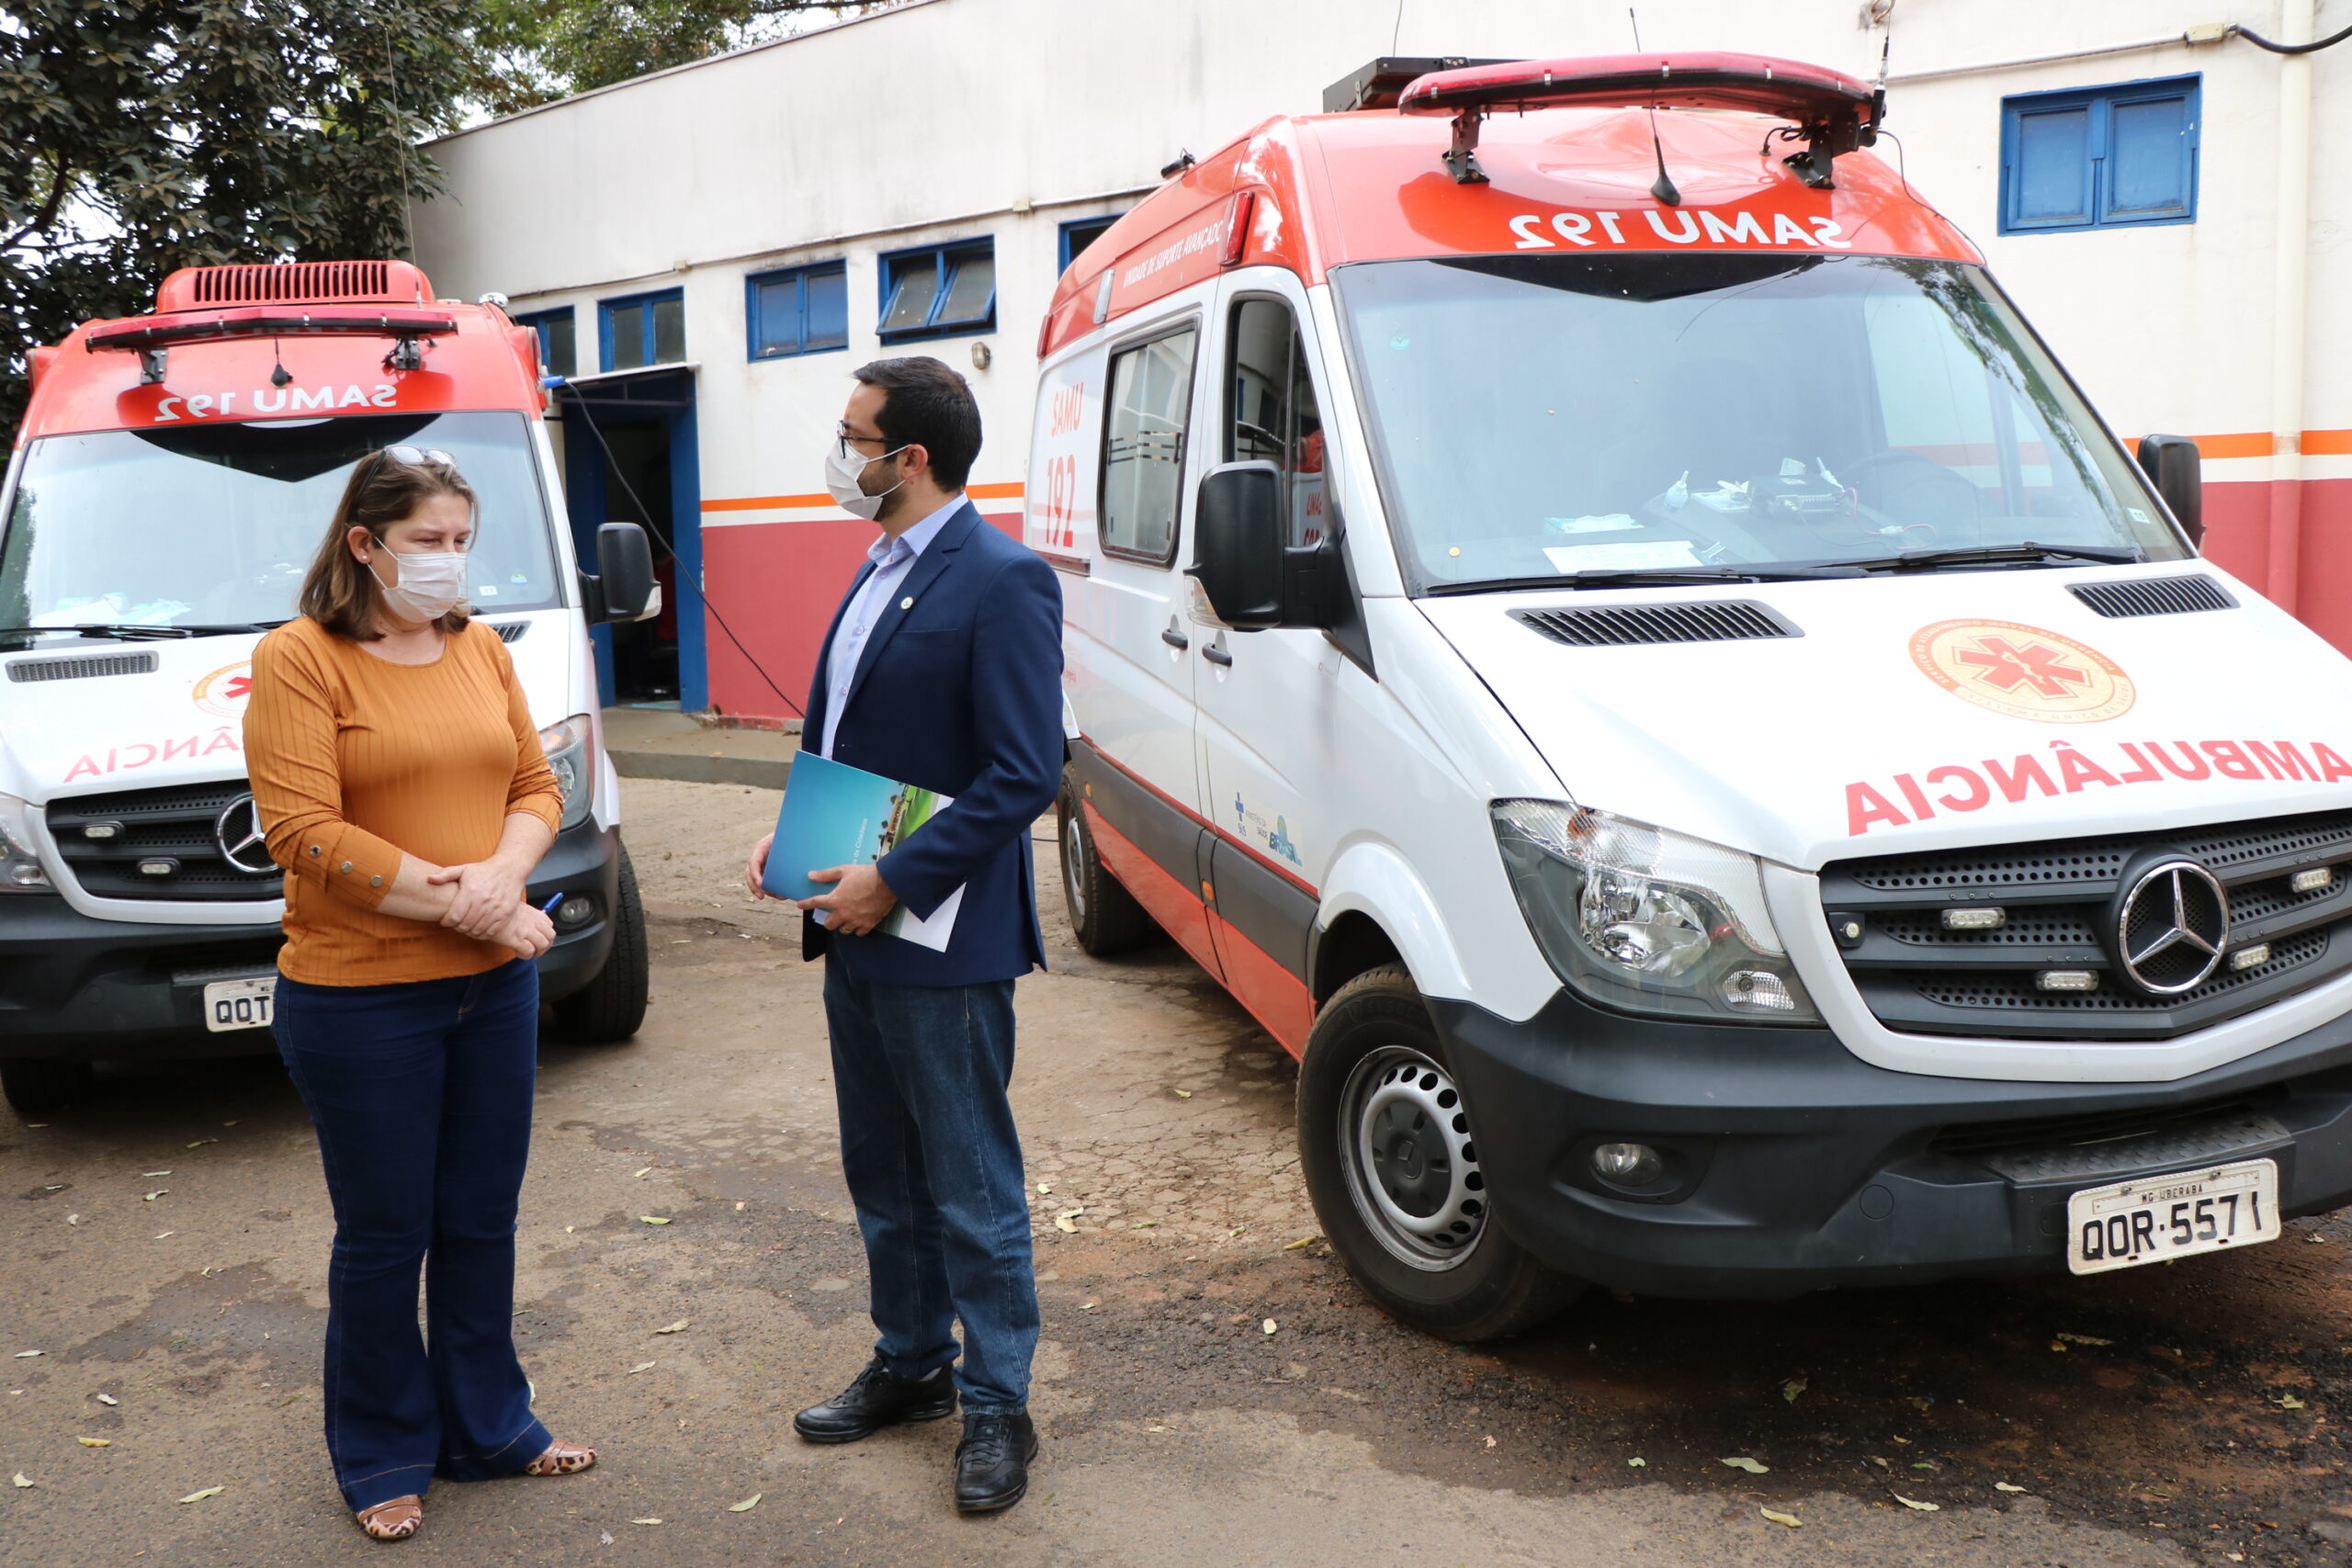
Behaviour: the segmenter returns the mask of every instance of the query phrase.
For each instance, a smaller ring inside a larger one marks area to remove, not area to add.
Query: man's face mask
[[[887,498],[905,482],[903,478],[879,493],[867,493],[863,488],[863,475],[873,463],[886,461],[907,449],[905,445],[870,459],[850,449],[844,438],[837,434],[830,440],[825,458],[827,489],[837,503],[854,514],[870,522],[877,518]]]

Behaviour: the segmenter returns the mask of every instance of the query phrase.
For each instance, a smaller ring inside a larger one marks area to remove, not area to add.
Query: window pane
[[[762,355],[797,353],[801,348],[797,279],[790,275],[778,278],[764,280],[757,286],[754,296],[756,352]]]
[[[1102,220],[1072,224],[1064,231],[1066,252],[1064,261],[1065,267],[1080,256],[1113,225],[1116,219],[1106,218]]]
[[[1226,446],[1226,461],[1269,460],[1282,462],[1283,455],[1284,402],[1289,377],[1288,355],[1293,326],[1290,310],[1278,301],[1250,299],[1235,310],[1232,342],[1231,404]]]
[[[639,367],[648,363],[645,355],[645,308],[642,302],[607,308],[610,344],[610,361],[607,369],[624,369]]]
[[[2018,141],[2014,155],[2015,221],[2026,223],[2090,222],[2089,107],[2081,107],[2018,115]]]
[[[1196,333],[1186,332],[1144,344],[1118,355],[1113,362],[1105,446],[1102,537],[1104,547],[1165,558],[1175,539],[1185,424]]]
[[[2188,208],[2188,105],[2185,96],[2115,104],[2111,110],[2112,150],[2107,212],[2109,216],[2185,216]]]
[[[574,319],[569,311],[541,323],[541,342],[543,356],[548,372],[568,378],[577,374]]]
[[[848,334],[845,272],[841,266],[811,272],[807,277],[806,347],[812,348],[846,346]]]
[[[1289,357],[1291,371],[1287,437],[1291,532],[1290,543],[1295,546],[1318,543],[1326,530],[1324,438],[1309,362],[1302,339],[1294,327]]]
[[[936,320],[940,324],[985,322],[989,317],[994,288],[993,251],[968,254],[950,260],[951,272],[946,299]]]
[[[937,271],[933,258],[915,257],[893,264],[894,286],[879,329],[885,333],[923,327],[930,323],[932,306],[937,291]]]
[[[686,356],[683,298],[655,299],[651,305],[653,333],[652,363],[667,364],[683,362]]]

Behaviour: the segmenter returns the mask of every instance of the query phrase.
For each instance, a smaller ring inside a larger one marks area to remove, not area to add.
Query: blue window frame
[[[537,334],[543,373],[568,378],[577,374],[577,360],[574,311],[571,306],[514,316],[516,324],[532,328]]]
[[[879,258],[881,309],[877,333],[886,344],[922,338],[984,333],[995,330],[995,275],[992,237],[888,254]]]
[[[1066,221],[1059,225],[1058,271],[1067,271],[1073,261],[1116,221],[1121,213]]]
[[[2005,234],[2194,222],[2197,194],[2200,77],[2190,75],[2098,87],[2004,98],[1999,231]]]
[[[746,277],[746,308],[749,358],[757,360],[844,349],[848,346],[846,284],[843,262],[834,261],[751,275]]]
[[[600,366],[605,371],[631,369],[652,365],[683,363],[686,356],[682,290],[674,288],[599,301]]]

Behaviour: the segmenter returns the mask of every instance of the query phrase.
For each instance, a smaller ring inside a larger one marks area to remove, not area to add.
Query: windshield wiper
[[[1811,580],[1858,575],[1846,562],[1810,566],[1747,565],[1735,567],[1637,568],[1585,570],[1558,574],[1434,584],[1426,591],[1431,595],[1526,590],[1639,587]]]
[[[1950,565],[1997,564],[2008,563],[2037,564],[2078,560],[2107,564],[2136,563],[2147,558],[2137,547],[2099,545],[2052,546],[2029,541],[2014,545],[1912,549],[1892,556],[1843,563],[1865,570],[1930,570]]]
[[[51,626],[26,626],[0,627],[0,637],[71,634],[89,638],[110,637],[124,640],[188,637],[264,632],[286,623],[280,622],[202,625],[84,624]]]

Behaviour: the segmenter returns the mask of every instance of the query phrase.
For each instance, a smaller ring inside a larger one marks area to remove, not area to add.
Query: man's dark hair
[[[853,372],[858,382],[882,389],[886,399],[875,420],[877,427],[891,448],[916,443],[926,448],[936,482],[944,490],[961,490],[981,446],[981,422],[977,403],[965,378],[940,360],[928,356],[909,356],[872,361]]]

